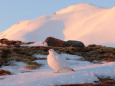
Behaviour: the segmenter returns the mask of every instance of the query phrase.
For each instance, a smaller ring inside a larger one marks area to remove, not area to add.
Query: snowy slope
[[[76,4],[78,5],[73,5],[56,12],[54,14],[50,15],[43,16],[35,19],[34,20],[30,20],[22,21],[14,25],[2,33],[4,34],[6,38],[25,41],[44,41],[46,37],[51,36],[64,40],[77,40],[82,41],[86,44],[115,44],[115,41],[113,37],[115,36],[115,19],[114,21],[115,15],[115,7],[111,8],[102,8],[88,4]]]
[[[1,79],[0,82],[0,86],[49,86],[69,84],[86,83],[94,83],[94,81],[99,81],[97,77],[97,76],[100,77],[110,77],[111,79],[115,79],[115,62],[106,63],[102,64],[94,64],[87,61],[81,61],[78,59],[83,58],[75,55],[63,54],[62,53],[62,57],[65,58],[66,58],[66,57],[70,59],[71,60],[68,60],[69,63],[72,68],[75,69],[75,72],[67,72],[55,73],[51,73],[55,71],[51,69],[48,65],[46,60],[36,60],[36,62],[44,64],[40,69],[35,70],[32,72],[21,73],[20,71],[24,71],[19,68],[20,67],[23,65],[23,64],[19,66],[18,65],[17,70],[18,71],[20,72],[14,72],[13,70],[16,70],[16,68],[4,67],[3,68],[15,73],[16,75],[5,76],[1,76],[0,79]],[[35,55],[38,57],[43,57],[47,58],[46,57],[45,55]]]

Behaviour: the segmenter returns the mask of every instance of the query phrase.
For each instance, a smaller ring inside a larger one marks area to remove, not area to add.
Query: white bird
[[[71,68],[70,68],[68,63],[66,59],[62,57],[61,59],[61,56],[52,49],[49,49],[49,55],[47,57],[47,61],[49,66],[57,72],[54,73],[59,73],[61,71],[67,71],[65,70],[69,71],[67,70],[72,71],[74,72],[75,71]]]

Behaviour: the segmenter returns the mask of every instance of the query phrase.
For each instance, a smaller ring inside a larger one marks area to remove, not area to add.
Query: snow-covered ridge
[[[32,20],[28,20],[20,22],[12,26],[12,27],[2,33],[4,34],[6,38],[15,40],[30,41],[35,41],[35,42],[39,41],[43,41],[49,36],[55,37],[60,39],[63,40],[76,40],[84,42],[86,44],[106,44],[107,46],[108,42],[110,44],[115,44],[115,40],[113,40],[113,38],[115,35],[115,19],[114,21],[115,15],[115,7],[111,8],[103,8],[88,4],[79,4],[71,6],[70,6],[61,10],[56,12],[55,14],[43,16]]]
[[[73,5],[68,7],[56,12],[56,14],[62,14],[71,12],[84,11],[90,10],[94,11],[98,10],[97,11],[105,8],[101,8],[90,4],[76,4],[78,5]]]

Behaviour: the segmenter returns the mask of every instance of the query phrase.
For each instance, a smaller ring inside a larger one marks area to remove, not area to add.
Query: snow
[[[34,54],[33,56],[39,58],[47,58],[47,55],[38,54]]]
[[[29,71],[31,70],[24,69],[20,69],[23,67],[28,65],[22,62],[12,61],[10,61],[9,64],[13,65],[11,66],[2,66],[2,69],[9,71],[13,74],[17,74]]]
[[[3,33],[4,36],[9,39],[19,40],[26,41],[35,41],[33,42],[43,41],[49,36],[55,37],[62,40],[76,40],[81,41],[86,44],[109,44],[107,43],[114,45],[111,47],[115,47],[115,40],[113,40],[113,38],[115,35],[115,24],[114,20],[115,16],[115,7],[111,8],[103,8],[88,4],[76,4],[78,5],[73,5],[56,12],[54,14],[43,16],[40,17],[32,20],[26,20],[15,24],[11,27],[5,31]]]
[[[115,47],[115,41],[113,38],[115,35],[115,24],[114,20],[115,16],[115,7],[110,9],[106,8],[102,8],[88,4],[78,4],[66,8],[59,11],[55,12],[55,14],[43,16],[40,17],[32,20],[27,20],[19,22],[14,25],[5,31],[4,31],[2,35],[3,35],[7,38],[13,40],[18,40],[30,42],[36,42],[33,44],[27,46],[46,46],[41,42],[39,41],[43,41],[49,36],[50,36],[58,38],[62,40],[76,40],[81,41],[86,44],[100,44],[112,47]],[[2,66],[2,70],[3,69],[10,71],[13,75],[4,76],[0,76],[0,86],[45,86],[66,84],[87,83],[94,83],[95,81],[99,81],[97,77],[110,77],[111,79],[115,79],[115,62],[104,62],[101,64],[96,64],[86,61],[82,61],[83,57],[77,56],[76,55],[64,54],[62,52],[61,57],[66,58],[71,68],[72,68],[76,71],[75,72],[71,72],[51,73],[55,71],[49,67],[46,60],[36,60],[34,61],[43,64],[39,69],[33,70],[22,69],[22,67],[26,66],[27,64],[21,62],[17,62],[15,61],[10,63],[14,63],[14,65],[10,66]],[[47,58],[47,55],[43,55],[36,54],[32,55],[38,58]]]
[[[69,58],[69,59],[68,62],[70,65],[75,71],[76,72],[66,72],[56,73],[52,73],[53,71],[48,65],[46,60],[36,60],[35,62],[41,63],[44,65],[38,69],[34,70],[30,72],[27,72],[23,73],[19,72],[15,75],[4,76],[0,76],[1,80],[0,81],[0,86],[49,86],[65,84],[69,84],[84,83],[94,83],[94,81],[98,81],[98,76],[101,77],[110,77],[111,79],[115,79],[115,62],[111,62],[100,64],[94,64],[90,62],[86,61],[82,61],[79,59],[84,58],[79,56],[66,54],[60,54],[65,58]],[[41,57],[45,57],[46,59],[47,55],[42,55],[44,56],[40,55],[37,55],[37,54],[34,56]],[[16,63],[20,65],[20,67],[24,65],[23,63]],[[21,70],[19,67],[17,67],[18,71]],[[7,70],[9,69],[7,68],[6,68]],[[68,57],[72,57],[70,58]]]
[[[60,55],[61,57],[69,60],[69,59],[74,60],[78,60],[84,57],[79,56],[77,58],[76,55],[67,54],[61,53]],[[33,56],[39,58],[47,58],[47,55],[38,54],[34,54]]]

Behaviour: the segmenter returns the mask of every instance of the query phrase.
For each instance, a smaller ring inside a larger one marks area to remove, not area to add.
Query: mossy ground
[[[36,65],[40,66],[41,65],[35,62],[32,61],[37,60],[39,59],[35,57],[34,58],[33,54],[39,54],[48,55],[48,51],[49,49],[53,49],[57,52],[59,53],[63,53],[82,56],[84,57],[84,61],[85,60],[92,62],[95,60],[100,61],[106,61],[108,62],[115,61],[115,48],[108,47],[97,45],[90,45],[88,46],[83,48],[73,47],[17,47],[19,48],[13,47],[0,47],[0,66],[4,65],[8,65],[7,63],[12,60],[21,61],[31,65]]]

